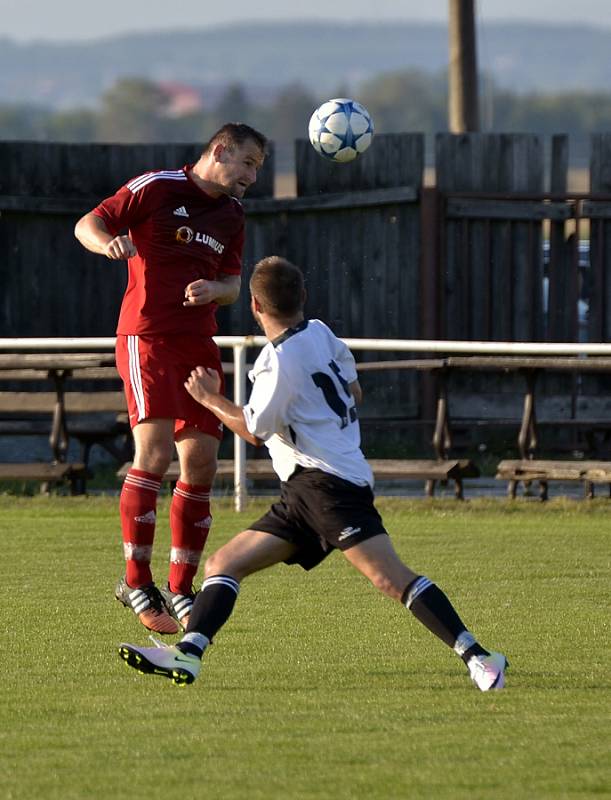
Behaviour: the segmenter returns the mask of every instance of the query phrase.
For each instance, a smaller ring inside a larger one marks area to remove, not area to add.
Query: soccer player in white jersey
[[[247,406],[238,407],[221,394],[218,373],[202,367],[195,368],[186,383],[189,393],[233,431],[254,445],[266,444],[281,482],[281,497],[266,514],[214,553],[205,563],[205,580],[192,609],[186,633],[176,646],[140,647],[129,644],[120,644],[119,655],[131,666],[144,674],[160,674],[179,684],[192,683],[200,672],[202,655],[232,613],[242,579],[281,561],[311,569],[337,548],[380,591],[405,605],[415,617],[463,659],[474,683],[482,691],[504,688],[507,662],[503,654],[486,651],[464,625],[448,598],[432,581],[408,568],[397,555],[374,504],[372,472],[360,449],[360,436],[355,405],[362,398],[353,355],[322,321],[304,319],[305,290],[301,270],[283,258],[272,256],[257,263],[250,281],[251,309],[269,341],[257,358],[250,376],[253,386]]]

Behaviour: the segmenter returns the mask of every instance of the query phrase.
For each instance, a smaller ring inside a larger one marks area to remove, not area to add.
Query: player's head
[[[216,145],[220,144],[227,148],[241,147],[248,142],[252,142],[259,148],[262,158],[267,154],[267,138],[261,133],[247,124],[241,123],[227,123],[214,133],[204,147],[202,156],[212,152]]]
[[[302,272],[298,267],[282,257],[276,256],[270,256],[263,259],[256,264],[250,280],[250,289],[253,306],[260,312],[279,320],[288,320],[302,314],[305,297],[304,280]]]
[[[198,175],[206,181],[214,192],[225,193],[241,199],[249,186],[256,181],[258,169],[262,166],[266,154],[267,140],[263,135],[250,126],[240,123],[228,123],[218,130],[205,146],[200,159],[195,169]]]

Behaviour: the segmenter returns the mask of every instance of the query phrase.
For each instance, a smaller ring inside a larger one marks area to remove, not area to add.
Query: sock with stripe
[[[125,576],[129,587],[138,588],[152,582],[151,562],[156,521],[156,511],[157,499],[161,484],[162,476],[131,468],[126,476],[122,488],[119,505],[126,570]]]
[[[474,655],[490,655],[478,643],[475,638],[467,629],[449,600],[443,592],[425,576],[419,576],[406,587],[402,597],[402,602],[423,625],[450,647],[462,658],[465,663]]]
[[[214,575],[205,579],[201,590],[197,595],[190,615],[186,634],[177,646],[183,651],[200,657],[206,646],[212,642],[214,636],[231,616],[239,591],[240,583],[228,575]],[[194,634],[198,634],[204,638],[195,639]]]
[[[210,514],[210,487],[186,484],[179,480],[175,487],[170,508],[171,550],[169,576],[169,585],[172,592],[183,594],[190,594],[195,576],[199,566],[202,554],[212,521]]]

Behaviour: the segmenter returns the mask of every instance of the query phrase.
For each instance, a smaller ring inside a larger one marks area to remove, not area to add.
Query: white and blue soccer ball
[[[311,144],[320,155],[334,162],[345,163],[352,161],[370,146],[374,131],[372,118],[365,107],[352,99],[344,98],[335,98],[324,103],[314,111],[309,121],[308,134]]]

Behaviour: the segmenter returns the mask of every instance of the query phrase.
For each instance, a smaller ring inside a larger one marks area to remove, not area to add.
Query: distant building
[[[159,89],[164,93],[167,99],[164,112],[168,117],[179,117],[199,112],[203,110],[204,106],[204,100],[201,90],[197,88],[184,83],[176,82],[161,82],[157,84]]]

